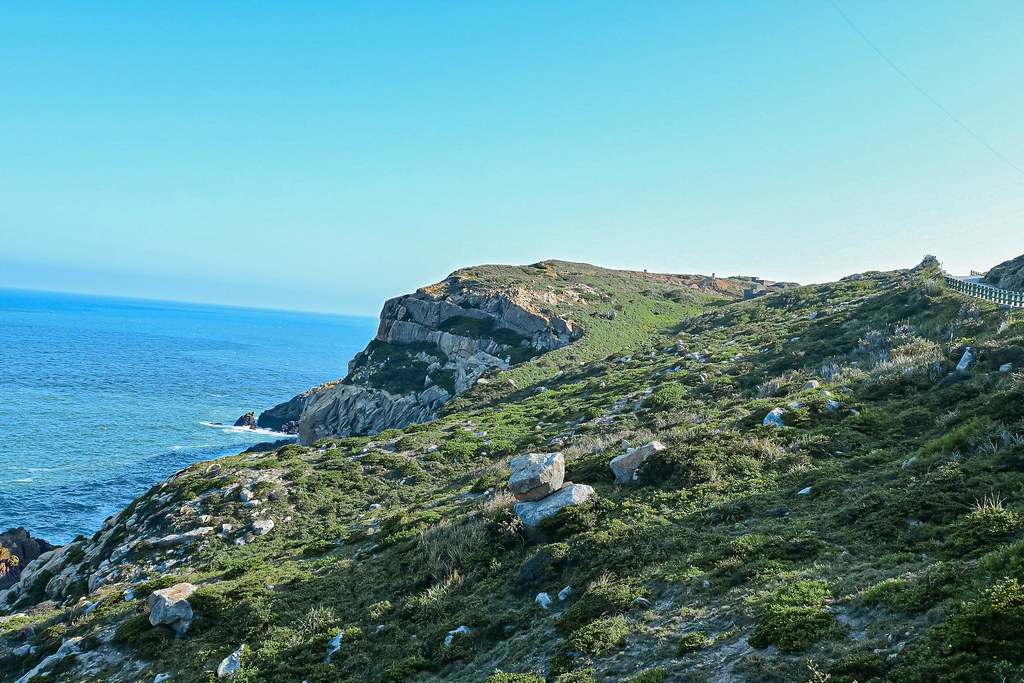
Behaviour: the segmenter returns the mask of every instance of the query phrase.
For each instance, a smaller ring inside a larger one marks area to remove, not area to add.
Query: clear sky
[[[1024,252],[1024,177],[950,120],[871,49],[826,0],[626,2],[581,1],[96,2],[6,3],[0,7],[0,285],[375,315],[384,299],[438,280],[459,266],[485,262],[528,263],[549,257],[670,272],[739,273],[806,282],[828,280],[860,270],[909,266],[933,252],[953,271],[986,267]],[[1016,165],[1024,168],[1024,3],[1017,1],[836,1],[867,37],[932,97]]]

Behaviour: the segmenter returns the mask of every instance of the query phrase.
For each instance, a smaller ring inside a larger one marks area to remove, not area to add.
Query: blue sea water
[[[52,542],[65,543],[79,534],[91,535],[105,519],[157,482],[191,463],[238,452],[256,443],[284,437],[277,434],[209,425],[217,422],[231,424],[243,413],[266,409],[312,386],[344,376],[348,360],[372,338],[378,321],[366,317],[338,316],[0,289],[0,531],[19,525]]]

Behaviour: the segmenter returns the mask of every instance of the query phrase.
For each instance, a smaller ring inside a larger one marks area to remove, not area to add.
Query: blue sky
[[[1024,251],[1024,178],[958,127],[873,52],[825,0],[762,2],[464,2],[333,2],[13,3],[0,10],[0,285],[375,315],[384,299],[440,279],[459,266],[485,262],[527,263],[552,257],[669,272],[742,273],[803,282],[830,280],[858,270],[909,266],[933,252],[954,271],[987,267]],[[1024,167],[1023,4],[1018,2],[837,2],[845,13],[922,88],[1005,156]]]

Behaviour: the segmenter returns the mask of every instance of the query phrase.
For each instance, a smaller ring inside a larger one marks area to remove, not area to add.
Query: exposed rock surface
[[[515,512],[527,527],[535,527],[546,519],[552,517],[565,508],[584,504],[594,493],[594,489],[589,485],[569,483],[562,489],[542,500],[534,502],[521,502],[516,504]]]
[[[76,637],[65,640],[54,654],[48,656],[32,669],[17,680],[16,683],[28,683],[39,676],[43,675],[52,668],[68,656],[74,656],[81,653],[81,637]]]
[[[1004,289],[1019,291],[1024,291],[1024,254],[1015,258],[1002,263],[990,270],[983,280],[988,284]]]
[[[528,454],[512,460],[510,464],[512,474],[508,483],[508,488],[516,497],[520,501],[526,502],[537,501],[553,493],[561,488],[564,480],[565,462],[561,453]]]
[[[777,428],[781,428],[785,426],[783,418],[783,410],[781,407],[777,407],[767,414],[762,423],[765,426],[773,426]]]
[[[249,412],[239,417],[234,423],[234,427],[244,427],[252,429],[257,429],[257,420],[254,412]]]
[[[32,537],[26,529],[21,527],[8,530],[0,535],[0,590],[8,588],[18,581],[23,568],[44,553],[52,550],[56,547],[41,539]]]
[[[164,624],[169,626],[179,635],[185,635],[194,617],[193,610],[187,600],[197,589],[196,585],[189,583],[180,583],[168,588],[154,591],[149,597],[148,604],[150,611],[150,623],[154,626]]]
[[[218,678],[225,678],[234,675],[241,667],[241,659],[247,647],[243,644],[233,652],[222,660],[218,666],[216,672]]]
[[[613,458],[609,464],[616,477],[616,483],[627,483],[635,478],[638,469],[649,457],[658,452],[667,449],[660,441],[652,441],[638,448],[630,450],[626,453]]]
[[[582,335],[582,329],[546,308],[551,293],[531,291],[517,285],[500,286],[482,283],[465,274],[455,273],[443,282],[391,300],[384,305],[376,338],[349,363],[349,373],[344,379],[313,388],[259,415],[258,424],[262,428],[298,433],[304,445],[322,438],[374,433],[434,419],[445,402],[469,389],[486,372],[507,368],[514,362],[567,345]]]

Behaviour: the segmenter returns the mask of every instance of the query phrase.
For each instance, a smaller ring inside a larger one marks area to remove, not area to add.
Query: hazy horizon
[[[1024,5],[1007,1],[913,4],[800,0],[780,6],[738,4],[496,3],[251,4],[244,13],[229,6],[186,3],[148,5],[37,3],[3,11],[0,131],[0,287],[375,316],[384,300],[438,280],[457,268],[484,263],[526,264],[553,257],[610,267],[663,272],[747,274],[788,281],[825,282],[859,270],[907,268],[932,252],[954,272],[984,269],[1024,252],[1024,130],[1018,124],[1024,93],[1017,85],[1024,56]]]

